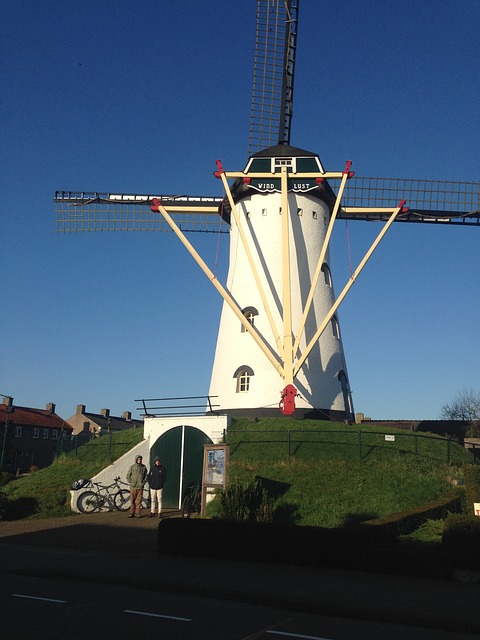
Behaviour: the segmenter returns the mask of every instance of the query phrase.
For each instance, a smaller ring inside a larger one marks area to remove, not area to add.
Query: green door
[[[155,458],[159,457],[167,472],[167,480],[163,492],[163,507],[168,508],[180,508],[182,498],[189,482],[200,483],[202,482],[204,444],[212,444],[211,439],[200,430],[191,426],[181,425],[171,429],[158,438],[151,448],[150,453],[150,465],[153,465]]]

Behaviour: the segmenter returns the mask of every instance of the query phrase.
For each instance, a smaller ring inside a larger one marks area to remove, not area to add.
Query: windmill
[[[258,0],[250,140],[247,165],[240,171],[228,171],[217,161],[215,177],[221,182],[225,196],[210,197],[145,194],[55,192],[58,231],[65,232],[121,230],[173,230],[223,298],[223,304],[209,394],[216,397],[219,410],[232,414],[267,415],[280,409],[287,415],[330,417],[350,420],[354,414],[337,313],[339,306],[393,222],[462,225],[480,225],[479,183],[468,183],[355,177],[348,162],[338,171],[327,171],[316,153],[290,146],[299,0]],[[340,219],[378,221],[380,232],[338,296],[334,296],[329,261],[329,245],[335,222]],[[229,269],[225,285],[220,283],[189,241],[189,232],[224,231],[226,226],[230,229]]]

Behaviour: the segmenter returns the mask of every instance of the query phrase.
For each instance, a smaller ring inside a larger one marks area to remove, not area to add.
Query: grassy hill
[[[339,527],[356,522],[386,516],[431,502],[452,489],[452,482],[461,478],[461,465],[471,462],[469,455],[459,444],[428,434],[413,434],[400,429],[390,429],[386,435],[384,427],[368,426],[358,427],[323,421],[297,421],[278,418],[253,422],[247,419],[235,420],[227,437],[231,452],[229,474],[230,481],[245,485],[258,476],[273,482],[278,495],[274,504],[274,521],[326,527]]]
[[[79,446],[77,451],[72,451],[66,454],[62,454],[48,467],[27,475],[14,479],[1,488],[8,501],[6,517],[16,518],[20,517],[39,518],[65,516],[72,515],[70,508],[70,489],[72,482],[82,477],[89,478],[95,475],[129,450],[143,439],[143,429],[130,429],[103,436],[90,440]]]
[[[234,419],[228,436],[231,452],[229,473],[231,482],[247,484],[257,476],[268,479],[277,492],[274,508],[275,521],[331,527],[387,515],[427,503],[449,491],[453,479],[461,477],[461,464],[471,462],[467,452],[458,444],[423,434],[415,439],[412,434],[398,429],[389,430],[388,435],[396,438],[386,441],[384,429],[374,426],[362,427],[360,433],[357,427],[322,421],[302,421],[274,418],[254,422],[249,419]],[[91,440],[69,454],[63,454],[49,467],[12,481],[1,488],[9,500],[8,517],[47,517],[69,515],[70,484],[79,477],[91,477],[139,442],[143,436],[142,430],[133,429],[114,433],[111,442],[107,436]]]

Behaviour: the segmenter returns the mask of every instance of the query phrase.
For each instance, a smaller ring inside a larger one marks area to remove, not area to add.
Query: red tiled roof
[[[14,406],[14,412],[8,415],[8,423],[23,426],[25,425],[48,428],[62,428],[73,430],[73,428],[58,415],[47,410],[24,407]],[[4,424],[6,419],[6,404],[0,404],[0,424]]]

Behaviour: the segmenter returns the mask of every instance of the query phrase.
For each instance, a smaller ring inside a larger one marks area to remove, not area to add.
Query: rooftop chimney
[[[122,418],[127,421],[130,421],[132,416],[131,412],[130,411],[126,411],[122,414]]]
[[[110,409],[104,408],[102,408],[100,413],[105,417],[107,417],[107,419],[110,415]]]
[[[78,404],[76,408],[76,413],[77,415],[84,414],[86,410],[86,405],[82,404]]]
[[[46,408],[46,410],[53,414],[55,413],[56,406],[55,403],[47,403]]]

